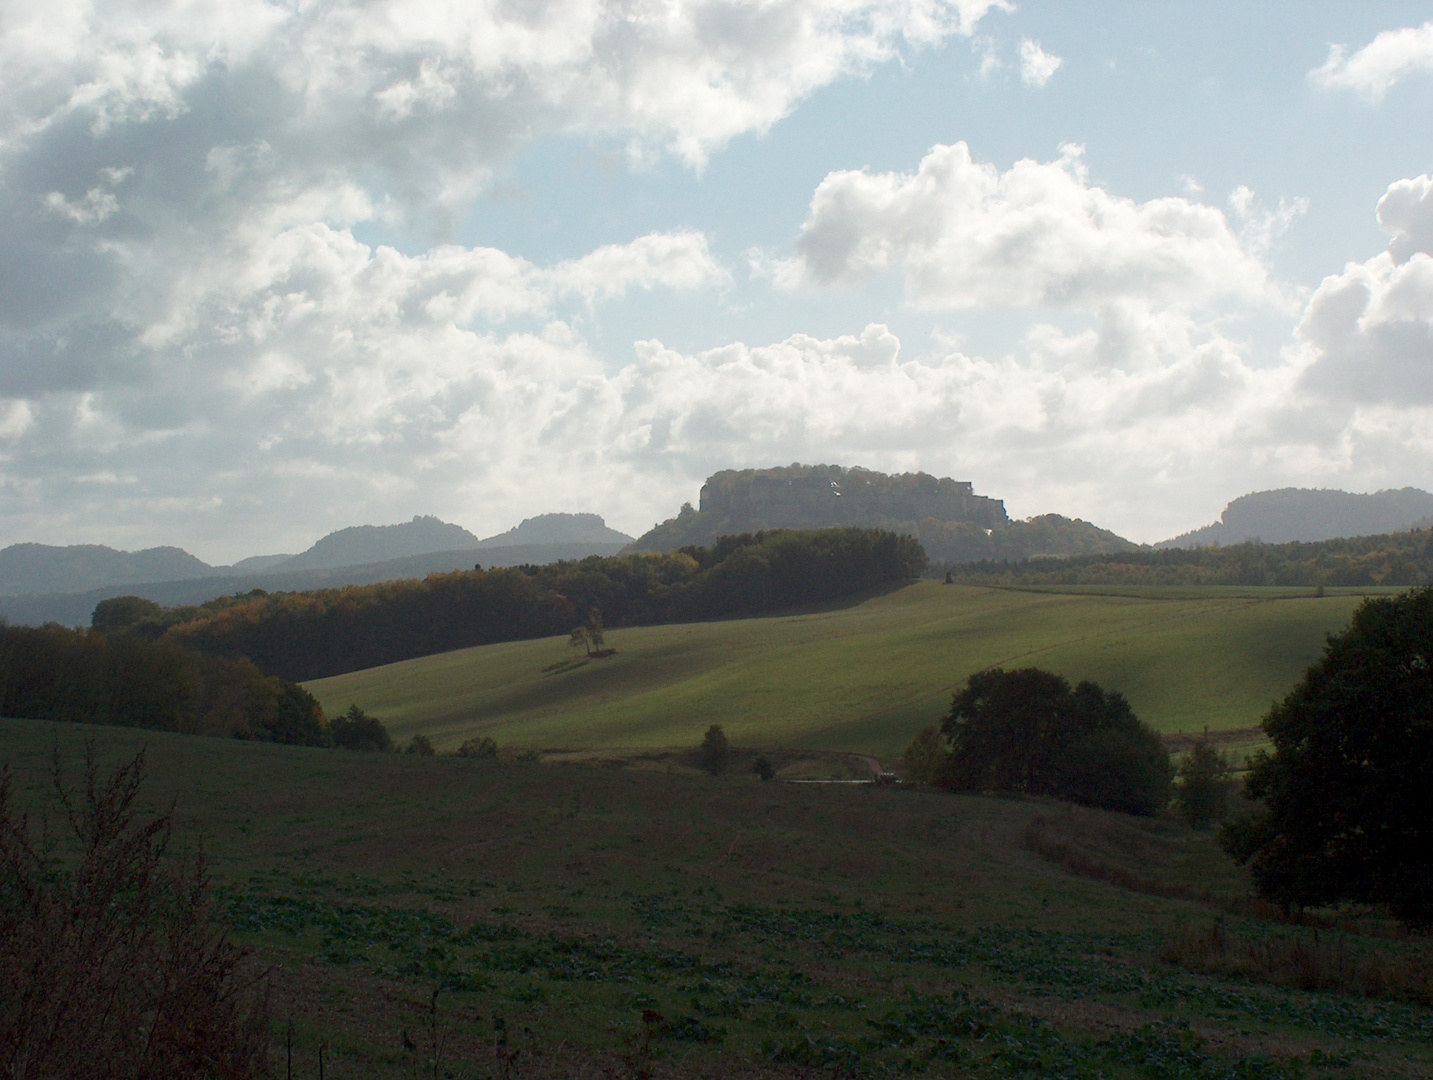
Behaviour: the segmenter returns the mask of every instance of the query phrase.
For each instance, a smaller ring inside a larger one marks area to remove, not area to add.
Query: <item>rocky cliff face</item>
[[[710,544],[717,536],[777,528],[811,529],[846,526],[883,527],[909,532],[922,521],[968,523],[985,529],[1003,526],[1008,520],[1002,500],[975,495],[971,484],[921,473],[890,475],[858,468],[794,465],[782,468],[718,472],[702,486],[699,509],[684,508],[683,513],[659,525],[632,545],[634,550],[666,550],[686,544]]]

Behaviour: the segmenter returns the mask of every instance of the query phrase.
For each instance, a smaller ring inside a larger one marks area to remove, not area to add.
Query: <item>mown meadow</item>
[[[1362,596],[1354,591],[1262,588],[990,588],[922,581],[860,600],[794,615],[625,629],[608,632],[615,655],[590,659],[563,637],[499,644],[441,654],[306,683],[331,716],[355,703],[382,719],[400,741],[422,732],[442,751],[481,735],[507,746],[573,749],[694,745],[714,722],[738,745],[865,753],[893,762],[919,729],[939,719],[955,687],[971,673],[992,666],[1037,666],[1125,693],[1139,717],[1166,733],[1251,729],[1320,653],[1327,634],[1343,629]]]
[[[52,753],[77,780],[87,739],[106,766],[147,747],[146,803],[158,812],[176,801],[176,845],[205,846],[220,916],[270,973],[274,1073],[334,1077],[465,1077],[864,1076],[1317,1078],[1433,1075],[1433,1017],[1424,983],[1338,980],[1338,957],[1360,957],[1386,971],[1428,963],[1427,948],[1378,920],[1293,927],[1263,908],[1211,837],[1166,819],[1135,819],[1057,805],[901,789],[765,783],[748,774],[712,777],[596,767],[342,752],[111,728],[0,720],[0,758],[10,765],[19,803],[55,814],[45,795]],[[1327,989],[1313,993],[1270,963],[1223,972],[1187,943],[1214,934],[1324,956]]]

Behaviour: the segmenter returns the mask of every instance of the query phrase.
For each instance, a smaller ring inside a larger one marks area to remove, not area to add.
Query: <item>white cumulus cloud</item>
[[[1302,384],[1314,394],[1370,406],[1433,406],[1433,179],[1426,175],[1393,183],[1377,205],[1378,223],[1393,238],[1386,251],[1364,262],[1351,264],[1340,274],[1328,276],[1313,294],[1295,335],[1307,366]]]
[[[1037,41],[1025,38],[1020,43],[1021,79],[1029,87],[1044,87],[1063,63],[1062,58],[1046,52]]]
[[[1380,100],[1396,82],[1420,72],[1433,72],[1433,20],[1420,26],[1381,32],[1368,44],[1349,55],[1343,45],[1331,46],[1328,58],[1322,66],[1309,72],[1309,79],[1319,86],[1352,91],[1374,101]]]
[[[796,245],[796,257],[777,268],[778,278],[789,286],[823,286],[852,281],[883,270],[902,271],[910,300],[924,308],[1087,306],[1133,300],[1180,309],[1197,308],[1225,298],[1260,303],[1279,299],[1261,259],[1242,242],[1220,210],[1185,198],[1162,198],[1139,203],[1090,184],[1078,147],[1067,146],[1061,159],[1046,163],[1023,159],[1006,171],[974,161],[965,142],[933,148],[914,173],[831,173],[818,187]]]

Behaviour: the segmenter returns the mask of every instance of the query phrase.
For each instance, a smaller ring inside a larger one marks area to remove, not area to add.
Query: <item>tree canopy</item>
[[[1282,702],[1276,704],[1262,722],[1274,752],[1257,756],[1247,782],[1248,795],[1263,802],[1263,816],[1226,827],[1224,842],[1236,858],[1249,863],[1261,894],[1289,908],[1351,902],[1383,903],[1410,923],[1433,921],[1433,590],[1424,588],[1393,597],[1366,600],[1355,613],[1347,631],[1330,637],[1323,655]]]
[[[1168,802],[1170,775],[1168,755],[1158,734],[1138,720],[1124,697],[1086,680],[1073,687],[1060,675],[1034,668],[1007,671],[995,669],[970,675],[966,687],[956,693],[941,728],[951,747],[943,768],[942,784],[957,791],[1043,795],[1091,806],[1137,814],[1153,814]]]
[[[135,634],[74,630],[51,624],[41,628],[0,626],[0,716],[149,728],[193,734],[228,736],[292,744],[325,745],[329,739],[321,705],[302,687],[264,673],[248,660],[201,655],[166,640],[154,641]]]

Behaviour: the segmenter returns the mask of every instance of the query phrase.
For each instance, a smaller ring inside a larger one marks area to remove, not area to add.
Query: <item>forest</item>
[[[152,641],[139,636],[68,629],[54,624],[38,628],[0,626],[0,716],[158,729],[177,733],[235,737],[302,745],[323,745],[328,738],[321,706],[303,688],[262,672],[252,662],[195,653],[167,640]]]
[[[884,530],[852,529],[763,532],[722,538],[710,547],[688,547],[662,555],[596,556],[573,562],[430,575],[424,579],[301,593],[253,593],[224,598],[196,608],[166,609],[127,597],[97,607],[94,625],[116,633],[155,638],[207,654],[250,660],[268,674],[298,682],[469,646],[567,633],[595,618],[609,628],[760,614],[844,597],[919,576],[927,561],[919,541]]]
[[[1312,542],[1269,544],[1254,542],[1189,549],[1150,549],[1059,558],[1035,558],[1013,561],[990,559],[972,563],[932,562],[931,572],[971,584],[1018,585],[1200,585],[1319,587],[1414,586],[1433,582],[1433,531],[1414,531]]]

